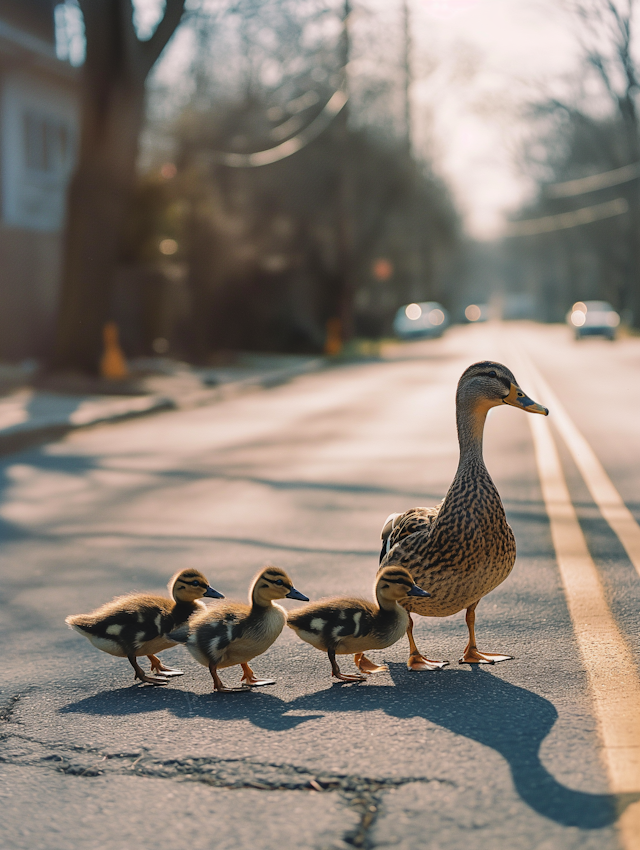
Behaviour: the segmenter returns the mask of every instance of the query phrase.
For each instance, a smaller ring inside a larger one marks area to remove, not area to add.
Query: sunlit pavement
[[[543,491],[528,415],[506,406],[490,413],[484,453],[516,534],[519,556],[513,574],[477,608],[479,648],[513,654],[516,660],[478,670],[456,664],[466,641],[463,613],[447,619],[416,619],[417,644],[431,657],[449,658],[451,667],[435,673],[409,673],[406,640],[377,655],[390,669],[361,685],[331,683],[328,660],[288,631],[254,666],[257,674],[276,677],[277,685],[242,694],[212,694],[209,673],[178,646],[162,656],[187,674],[162,688],[135,685],[129,663],[98,652],[64,625],[64,618],[132,589],[161,590],[176,569],[197,565],[225,595],[245,597],[252,575],[267,559],[288,569],[298,588],[312,598],[336,593],[369,595],[376,568],[380,527],[389,512],[439,502],[453,477],[457,460],[453,394],[460,372],[475,359],[497,358],[511,367],[525,391],[537,399],[525,378],[550,389],[586,440],[629,511],[640,522],[640,452],[638,448],[640,339],[575,341],[564,327],[488,324],[452,329],[440,340],[390,347],[381,361],[332,368],[269,390],[217,404],[75,433],[64,441],[3,459],[0,511],[2,598],[2,739],[0,743],[0,835],[6,848],[284,848],[545,848],[636,848],[630,820],[640,788],[622,788],[602,743],[604,707],[598,701],[598,671],[567,583],[551,537],[549,489]],[[618,535],[604,517],[559,430],[550,404],[549,426],[573,507],[600,585],[609,620],[631,662],[623,671],[610,656],[598,660],[610,674],[603,687],[631,682],[640,675],[640,577]],[[222,677],[231,684],[240,677],[230,669]],[[623,755],[634,747],[621,738]]]

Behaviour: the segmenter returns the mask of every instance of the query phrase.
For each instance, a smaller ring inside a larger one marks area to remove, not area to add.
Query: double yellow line
[[[573,626],[586,671],[603,746],[603,755],[612,792],[619,795],[620,809],[618,828],[624,850],[640,850],[640,677],[630,650],[609,608],[597,568],[591,556],[568,490],[549,422],[546,418],[531,415],[530,421],[542,491],[561,577]],[[640,577],[640,528],[624,503],[597,457],[543,377],[520,348],[514,355],[521,365],[517,368],[529,393],[538,401],[549,407],[553,420],[576,463],[597,506],[620,540]]]

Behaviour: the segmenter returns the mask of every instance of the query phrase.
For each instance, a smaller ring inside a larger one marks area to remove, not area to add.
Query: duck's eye
[[[275,583],[276,585],[281,586],[283,585],[283,580],[279,579],[275,581]]]
[[[490,377],[497,377],[497,376],[496,372],[492,370],[488,373]]]
[[[199,581],[195,580],[191,582],[191,585],[194,587],[199,587],[201,586]]]

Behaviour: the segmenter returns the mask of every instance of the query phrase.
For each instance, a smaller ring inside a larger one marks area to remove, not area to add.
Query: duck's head
[[[484,412],[493,407],[503,404],[510,405],[528,412],[548,415],[548,409],[538,404],[528,397],[518,384],[512,372],[505,365],[492,361],[483,361],[474,364],[466,369],[459,380],[456,398],[458,404],[464,403]]]
[[[193,569],[185,569],[175,574],[170,581],[168,585],[169,591],[177,602],[193,602],[203,597],[218,598],[225,598],[222,594],[209,585],[208,579],[197,570]]]
[[[261,606],[269,605],[274,600],[286,598],[296,599],[302,601],[310,601],[307,597],[294,588],[292,580],[283,569],[272,565],[268,565],[256,575],[250,591],[250,601]]]
[[[410,572],[404,568],[396,566],[390,566],[381,570],[377,576],[374,591],[379,603],[388,602],[395,602],[408,596],[428,598],[431,594],[416,585]]]

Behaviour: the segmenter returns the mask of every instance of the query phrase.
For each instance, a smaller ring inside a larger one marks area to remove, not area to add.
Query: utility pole
[[[354,260],[354,185],[348,124],[349,120],[349,106],[348,101],[338,117],[337,131],[339,151],[339,169],[336,205],[338,261],[337,279],[337,291],[333,306],[335,313],[328,321],[326,347],[327,353],[337,353],[345,342],[354,336],[353,306],[354,296],[353,270]],[[348,67],[351,50],[351,41],[349,29],[352,10],[351,0],[344,0],[343,13],[343,22],[340,47],[340,57],[342,69],[342,85],[348,95]]]
[[[408,286],[407,291],[408,300],[419,301],[423,295],[423,263],[419,247],[420,243],[419,232],[420,225],[416,191],[415,186],[418,175],[413,153],[412,133],[413,129],[413,119],[411,99],[411,88],[413,80],[411,57],[412,51],[411,22],[409,4],[409,0],[402,0],[403,54],[402,61],[405,146],[406,164],[411,176],[411,185],[406,203],[408,215],[406,269]]]

